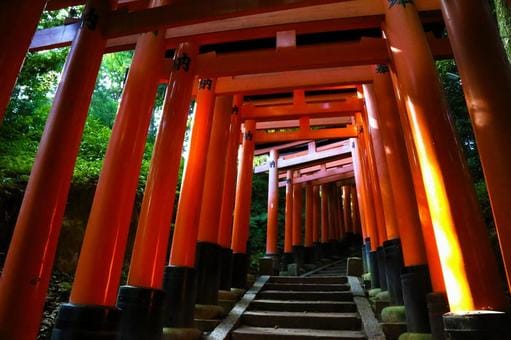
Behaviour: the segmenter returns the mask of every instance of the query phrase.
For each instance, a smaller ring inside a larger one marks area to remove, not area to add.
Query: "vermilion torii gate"
[[[374,286],[387,284],[394,302],[399,304],[411,287],[419,291],[417,302],[403,300],[408,313],[420,320],[408,325],[411,331],[428,332],[430,326],[424,317],[426,292],[446,293],[452,313],[443,317],[448,327],[455,327],[457,320],[476,310],[504,311],[506,305],[496,266],[469,175],[448,118],[446,104],[434,65],[434,58],[454,55],[460,71],[487,183],[508,279],[511,265],[509,194],[511,161],[506,152],[511,136],[509,120],[511,80],[509,66],[486,2],[453,0],[248,1],[184,2],[127,0],[111,1],[89,0],[80,23],[34,32],[42,8],[63,8],[82,1],[51,0],[23,1],[0,3],[0,67],[5,73],[0,86],[0,110],[2,114],[26,52],[72,45],[31,174],[0,283],[0,337],[8,339],[33,339],[37,333],[74,165],[92,93],[103,53],[134,48],[134,55],[93,202],[69,304],[62,305],[53,335],[55,339],[84,336],[114,338],[121,332],[158,339],[162,326],[173,329],[192,329],[194,303],[215,304],[215,295],[208,288],[243,287],[246,282],[248,225],[254,144],[323,139],[350,139],[356,195],[360,213],[361,230],[367,247]],[[127,285],[118,290],[128,230],[145,140],[157,85],[163,81],[168,82],[163,117],[153,155]],[[333,184],[319,183],[321,188],[306,185],[306,247],[316,240],[324,243],[340,237],[340,212]],[[164,267],[178,169],[188,107],[193,94],[197,103],[168,266]],[[358,97],[323,106],[307,102],[306,90],[345,85],[358,90]],[[200,51],[203,46],[273,38],[275,49],[253,50],[222,53]],[[274,110],[248,103],[246,95],[271,93],[294,90],[294,101]],[[299,220],[291,213],[301,208],[289,199],[287,204],[285,253],[300,245]],[[381,266],[386,252],[402,253],[403,285],[400,289],[399,268]],[[350,115],[352,121],[317,130],[312,119],[329,119]],[[301,196],[300,179],[293,169],[286,169],[290,193]],[[445,24],[450,40],[425,33],[424,28]],[[269,243],[268,255],[274,254],[275,227],[272,209]],[[283,129],[288,131],[260,132],[256,125],[279,120],[281,125],[267,125],[267,129]],[[211,254],[222,254],[223,263],[232,257],[232,267],[213,262]],[[242,123],[242,143],[237,176],[235,163]],[[480,318],[501,318],[503,313],[481,313]],[[165,50],[175,49],[173,60],[165,60]],[[334,43],[325,33],[338,35]],[[162,306],[167,306],[162,322]]]

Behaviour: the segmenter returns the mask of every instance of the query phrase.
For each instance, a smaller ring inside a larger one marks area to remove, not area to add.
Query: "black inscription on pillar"
[[[355,149],[355,144],[353,141],[351,145],[352,149]]]
[[[190,68],[191,60],[191,58],[185,53],[183,53],[183,54],[175,59],[173,64],[175,69],[178,70],[182,69],[181,68],[186,72],[188,72]]]
[[[199,89],[204,89],[211,90],[212,88],[212,80],[210,79],[201,79],[199,82]]]
[[[276,163],[273,159],[269,164],[270,169],[271,168],[275,168],[276,167]]]
[[[358,133],[360,134],[364,132],[364,130],[362,126],[358,126]]]
[[[95,8],[91,8],[85,13],[84,14],[82,20],[82,27],[86,27],[91,30],[93,31],[96,29],[98,20],[99,20],[99,16],[96,11]]]
[[[232,108],[232,114],[237,115],[239,114],[239,110],[240,110],[238,106],[236,105],[235,104]]]
[[[381,74],[388,73],[389,71],[389,66],[385,64],[378,64],[376,67],[376,72]]]
[[[389,8],[390,8],[396,5],[403,5],[401,6],[406,7],[406,4],[414,4],[414,1],[412,0],[388,0],[389,4]]]
[[[292,179],[288,178],[287,177],[286,182],[287,184],[291,184],[292,183]]]
[[[248,131],[244,133],[244,139],[248,141],[252,141],[253,139],[253,135],[251,131]]]

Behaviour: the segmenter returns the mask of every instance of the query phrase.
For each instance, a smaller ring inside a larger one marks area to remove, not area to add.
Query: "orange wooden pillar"
[[[314,218],[313,213],[314,199],[313,186],[311,182],[307,182],[305,186],[305,191],[306,195],[305,199],[306,203],[305,214],[305,224],[304,243],[305,248],[311,248],[313,245],[313,220]]]
[[[96,309],[98,314],[113,310],[115,305],[124,258],[126,245],[142,159],[155,96],[160,76],[160,69],[163,65],[165,49],[163,33],[157,34],[151,32],[144,34],[138,39],[135,52],[121,100],[116,120],[112,132],[93,202],[83,242],[70,298],[70,304],[62,306],[59,319],[66,320],[66,313],[83,313],[83,309]],[[91,324],[80,328],[95,330],[99,326]],[[57,328],[55,332],[64,331]],[[82,329],[74,331],[82,332]]]
[[[362,117],[361,113],[356,113],[356,122],[361,127],[363,132],[359,136],[358,143],[360,159],[363,170],[364,176],[366,176],[366,184],[368,188],[368,197],[372,202],[372,206],[374,210],[375,221],[378,235],[378,243],[374,245],[376,248],[382,245],[387,238],[387,234],[385,226],[385,216],[382,202],[381,189],[379,184],[376,165],[373,148],[368,132],[369,130],[367,121],[367,117]]]
[[[158,289],[162,288],[163,271],[168,244],[177,182],[184,137],[189,110],[193,85],[195,77],[194,70],[195,65],[194,61],[198,51],[197,46],[189,43],[181,43],[175,53],[174,61],[175,65],[179,64],[178,60],[182,60],[185,55],[190,57],[190,68],[187,72],[183,67],[172,70],[165,96],[161,121],[153,152],[151,163],[143,200],[132,254],[128,279],[128,285],[138,287]]]
[[[347,185],[342,185],[343,213],[344,223],[345,229],[345,233],[349,235],[353,235],[354,233],[353,222],[352,217],[351,192],[351,186]]]
[[[329,242],[333,242],[337,241],[337,227],[338,229],[337,213],[338,205],[336,199],[335,187],[333,183],[328,183],[328,194],[329,198],[328,203],[329,230]]]
[[[199,85],[196,110],[194,114],[190,144],[185,165],[176,217],[169,263],[165,269],[163,287],[166,292],[166,304],[165,327],[193,328],[193,314],[196,297],[196,289],[195,284],[196,278],[195,261],[197,237],[206,170],[207,151],[210,139],[215,101],[215,80],[204,78],[199,80]]]
[[[37,336],[64,212],[72,175],[91,98],[106,43],[99,30],[84,25],[78,32],[73,42],[55,97],[34,163],[19,213],[0,281],[0,339],[33,339]],[[95,1],[86,6],[85,13],[89,13],[93,7],[98,15],[98,25],[101,24],[107,10],[105,2]]]
[[[293,249],[293,183],[292,185],[294,172],[295,171],[289,170],[286,173],[286,190],[285,213],[284,240],[284,253],[282,257],[281,266],[282,271],[287,272],[287,266],[292,262],[293,254],[292,255]]]
[[[406,108],[402,99],[397,78],[391,67],[390,73],[397,103],[397,110],[399,114],[402,128],[401,129],[408,157],[408,161],[415,193],[417,208],[422,230],[424,243],[426,252],[432,287],[434,292],[445,292],[445,286],[435,237],[428,203],[425,191],[424,184],[416,150],[406,111]]]
[[[218,301],[218,293],[220,282],[220,267],[221,247],[218,243],[218,239],[220,212],[222,202],[220,198],[224,182],[226,154],[224,146],[228,144],[230,117],[232,112],[233,96],[217,96],[215,105],[209,145],[207,153],[207,161],[199,223],[197,246],[197,256],[195,265],[197,272],[197,304],[216,305]]]
[[[293,238],[292,236],[293,243],[293,247],[298,246],[303,246],[303,238],[302,229],[303,225],[302,222],[303,192],[302,183],[298,183],[293,185]]]
[[[292,238],[294,261],[297,267],[297,272],[292,274],[298,275],[298,271],[303,267],[304,261],[304,245],[302,213],[303,213],[303,190],[302,183],[293,183],[293,236]],[[297,178],[298,170],[295,173],[295,178]]]
[[[0,52],[0,67],[2,74],[0,84],[0,126],[14,86],[22,65],[29,46],[46,3],[46,0],[23,0],[21,1],[2,1],[0,4]]]
[[[416,8],[412,3],[405,6],[397,5],[391,7],[385,6],[385,31],[395,65],[408,115],[422,173],[436,238],[451,310],[457,312],[479,309],[500,309],[504,307],[503,291],[499,286],[499,279],[495,259],[492,253],[472,184],[447,114],[447,109],[429,47]]]
[[[222,194],[222,205],[220,211],[219,223],[218,244],[222,247],[221,262],[221,270],[220,289],[225,290],[230,290],[232,279],[232,256],[231,243],[232,235],[233,213],[235,200],[235,196],[237,172],[237,158],[240,141],[241,125],[239,114],[239,108],[243,101],[242,95],[235,95],[234,98],[230,123],[229,138],[226,151],[225,172]]]
[[[361,218],[361,214],[356,187],[352,184],[350,187],[350,198],[351,210],[352,226],[354,234],[361,238],[363,241],[365,238],[365,232],[362,227]]]
[[[162,279],[168,245],[178,174],[181,158],[181,154],[195,76],[194,72],[195,60],[198,50],[197,46],[189,43],[181,43],[175,53],[174,62],[176,66],[171,72],[163,107],[163,112],[154,148],[137,229],[131,260],[127,284],[119,289],[118,307],[125,310],[125,314],[129,313],[146,315],[146,320],[153,320],[147,324],[140,320],[123,319],[123,325],[130,334],[148,337],[153,333],[156,338],[161,331],[162,325],[154,320],[160,320],[163,302]],[[190,69],[186,70],[182,67],[176,67],[185,55],[190,57]]]
[[[413,266],[428,265],[433,290],[437,292],[445,292],[436,243],[433,235],[431,223],[421,223],[410,166],[408,160],[406,147],[404,142],[402,129],[399,123],[399,116],[389,70],[384,64],[375,68],[374,77],[374,89],[378,103],[381,132],[385,146],[388,166],[393,189],[395,206],[400,208],[397,219],[404,259],[403,265],[407,267]]]
[[[277,245],[278,235],[278,182],[279,184],[278,175],[278,159],[279,155],[277,149],[270,150],[269,167],[268,192],[267,216],[267,228],[266,251],[266,255],[277,255],[278,253]]]
[[[337,240],[340,241],[344,238],[345,233],[344,216],[343,208],[342,191],[341,187],[336,183],[333,186],[334,190],[334,194],[336,206],[336,222],[337,226],[336,235]]]
[[[314,246],[316,246],[320,243],[321,225],[321,204],[320,187],[316,185],[313,188],[313,196],[312,201],[313,209],[312,216],[313,214],[312,223],[312,241]]]
[[[321,236],[320,240],[321,244],[321,256],[326,257],[328,254],[329,230],[328,206],[329,197],[328,190],[328,184],[320,184],[321,210]]]
[[[396,219],[396,213],[394,203],[393,190],[389,174],[386,156],[385,155],[386,151],[381,131],[380,120],[378,116],[379,110],[372,84],[364,84],[363,87],[367,113],[367,119],[364,125],[366,127],[370,141],[367,145],[372,145],[377,178],[380,190],[382,206],[384,213],[384,222],[387,240],[399,239],[399,232]]]
[[[365,230],[365,240],[364,254],[366,257],[367,270],[371,273],[371,287],[376,288],[380,287],[379,273],[377,263],[376,252],[379,242],[378,228],[371,188],[369,183],[370,177],[366,167],[364,167],[364,161],[361,155],[362,151],[360,145],[365,141],[361,131],[359,137],[351,139],[351,149],[353,160],[354,173],[358,197],[361,208],[362,221],[363,225],[361,229]]]
[[[247,253],[247,245],[249,234],[249,225],[251,202],[254,151],[255,145],[253,136],[256,128],[254,120],[248,120],[244,122],[243,142],[241,155],[239,163],[238,179],[236,189],[236,196],[234,212],[234,220],[231,246],[233,253],[233,266],[232,287],[245,289],[249,262],[249,256]]]
[[[494,18],[491,13],[487,2],[479,0],[467,3],[458,1],[441,1],[441,6],[457,66],[460,73],[468,109],[470,114],[487,186],[498,236],[509,288],[511,287],[511,201],[507,188],[511,187],[511,155],[509,149],[511,142],[511,120],[509,116],[511,105],[509,98],[511,91],[511,71]]]
[[[271,149],[269,155],[268,197],[267,206],[267,219],[266,242],[266,255],[259,260],[259,275],[278,275],[280,268],[279,262],[280,258],[277,247],[278,239],[278,160],[279,154],[277,149]]]

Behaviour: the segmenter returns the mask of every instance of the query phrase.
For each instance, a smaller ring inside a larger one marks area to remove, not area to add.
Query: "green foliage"
[[[455,62],[452,60],[437,61],[437,67],[448,103],[450,116],[458,136],[459,143],[464,153],[470,173],[474,182],[476,192],[483,214],[485,221],[488,226],[493,226],[493,219],[487,191],[479,156],[470,118],[464,97],[462,85]]]
[[[509,60],[511,60],[511,9],[508,0],[493,0],[494,11],[496,17],[499,30],[502,41]]]

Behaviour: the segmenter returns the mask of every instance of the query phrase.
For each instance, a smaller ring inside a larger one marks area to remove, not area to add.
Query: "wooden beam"
[[[268,121],[275,120],[298,119],[305,117],[329,117],[350,116],[363,110],[363,100],[356,98],[350,98],[344,101],[316,103],[309,103],[285,105],[281,105],[258,107],[250,103],[243,104],[240,109],[240,113],[242,120],[247,120]]]
[[[329,177],[324,177],[324,178],[313,181],[312,180],[312,185],[317,185],[326,184],[334,182],[338,182],[338,181],[350,179],[354,177],[354,173],[353,171],[342,174],[341,174]]]
[[[292,168],[293,170],[298,171],[300,175],[304,175],[323,170],[344,166],[352,163],[352,157],[346,157],[344,158],[336,159],[332,161],[327,161],[329,162],[314,165],[310,166],[306,164],[297,166]],[[286,172],[282,170],[279,174],[279,179],[283,179],[286,178]]]
[[[247,1],[231,0],[219,0],[213,1],[194,0],[175,2],[171,4],[142,10],[134,12],[117,11],[111,14],[108,20],[108,25],[104,28],[104,32],[107,37],[117,37],[132,34],[148,32],[164,28],[174,27],[207,21],[225,19],[241,16],[262,13],[269,15],[273,12],[294,8],[336,2],[335,0],[251,0]]]
[[[328,169],[326,170],[321,170],[309,175],[302,175],[293,179],[293,184],[296,184],[310,182],[318,180],[322,180],[326,178],[332,178],[339,175],[344,175],[348,173],[353,173],[353,165],[346,165],[346,166]],[[279,187],[285,187],[287,181],[279,181]]]
[[[76,35],[81,24],[80,21],[76,23],[50,28],[37,31],[37,32],[32,41],[29,50],[33,52],[49,49],[63,47],[70,45],[70,44]]]
[[[290,71],[238,76],[218,77],[215,89],[217,94],[229,94],[238,93],[249,94],[266,93],[274,91],[281,91],[297,89],[310,88],[321,86],[323,87],[336,85],[359,84],[372,82],[372,66],[359,66],[328,68],[309,70]]]
[[[295,128],[299,127],[299,120],[285,120],[281,121],[274,121],[256,122],[256,129],[260,130],[277,129],[284,129]],[[331,117],[329,118],[318,118],[310,119],[310,126],[329,126],[333,125],[336,126],[343,125],[347,125],[351,123],[351,117]]]
[[[340,139],[357,137],[357,131],[355,126],[350,125],[344,128],[332,128],[312,130],[300,129],[288,132],[275,132],[271,133],[256,130],[254,134],[255,143],[260,144],[269,143],[286,142],[302,140],[334,139]]]
[[[307,154],[302,156],[285,159],[279,156],[278,165],[279,170],[282,170],[303,165],[305,166],[311,163],[320,161],[323,163],[327,160],[336,157],[344,157],[351,153],[351,149],[349,145],[344,145],[334,148],[328,149],[324,151]],[[265,172],[269,170],[269,163],[264,164],[254,168],[254,174]]]
[[[230,18],[220,18],[213,16],[214,12],[206,16],[201,13],[198,5],[193,8],[196,1],[188,2],[189,6],[184,5],[178,6],[173,4],[168,6],[161,6],[162,10],[173,12],[171,16],[160,15],[160,19],[168,23],[172,28],[167,29],[166,36],[169,48],[174,47],[181,41],[194,41],[199,44],[210,44],[251,39],[274,37],[277,31],[295,29],[297,34],[357,29],[380,28],[383,18],[383,6],[380,2],[372,0],[358,0],[356,1],[341,1],[332,3],[301,7],[274,11],[266,13],[243,15],[239,13]],[[128,26],[132,18],[135,26],[139,26],[134,22],[147,14],[147,9],[130,13],[126,9],[140,9],[145,2],[141,0],[119,0],[119,9],[112,15],[117,19],[108,23],[112,26],[117,25],[117,20],[125,20],[124,25]],[[115,38],[109,39],[107,45],[107,52],[133,49],[139,34],[145,31],[139,29],[137,33],[118,32]],[[442,21],[438,0],[415,0],[417,10],[428,14],[422,21]],[[41,50],[70,45],[72,40],[67,36],[56,34],[56,38],[61,37],[66,39],[50,41],[45,45],[38,41],[38,35],[45,30],[40,30],[34,37],[31,48],[36,47]],[[153,26],[149,31],[163,27],[154,21]],[[51,0],[56,3],[74,0]],[[432,19],[429,11],[435,11]],[[309,5],[315,1],[308,1]],[[159,11],[152,8],[152,12]],[[191,21],[190,17],[196,18]]]
[[[209,53],[201,55],[197,58],[197,74],[204,76],[214,77],[288,71],[331,67],[384,64],[389,62],[387,45],[384,39],[376,38],[363,38],[357,42],[316,45],[277,50],[261,50],[246,52],[223,54]]]
[[[304,144],[306,144],[310,141],[297,141],[299,142],[294,142],[273,146],[259,149],[255,150],[254,155],[260,155],[268,153],[273,149],[276,150],[284,150],[289,148],[298,146]]]

